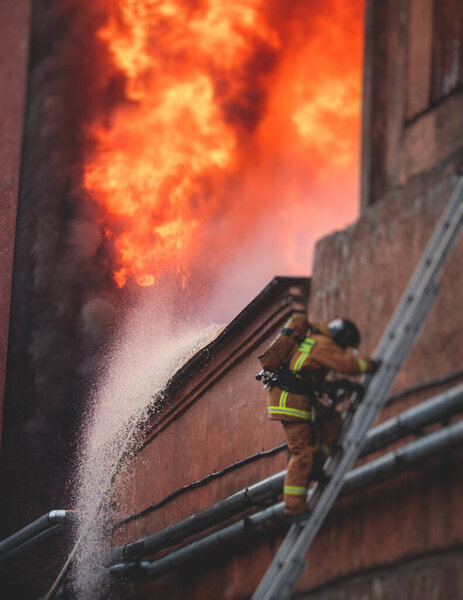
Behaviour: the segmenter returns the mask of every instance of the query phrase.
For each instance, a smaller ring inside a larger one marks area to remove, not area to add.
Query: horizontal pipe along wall
[[[256,504],[275,497],[282,492],[284,471],[244,489],[230,497],[188,518],[146,538],[111,550],[110,562],[121,560],[131,560],[143,557],[180,542],[186,538],[223,521]],[[446,421],[453,415],[463,410],[463,383],[402,413],[371,430],[368,434],[361,452],[361,457],[383,448],[399,439],[418,432],[423,428],[437,421]]]
[[[153,562],[143,561],[141,563],[117,564],[110,568],[113,574],[124,574],[138,578],[150,579],[161,575],[182,565],[186,562],[200,558],[211,551],[220,550],[249,536],[254,536],[258,528],[263,525],[280,525],[284,520],[284,503],[279,503],[271,507],[248,517],[240,521]],[[351,471],[346,477],[341,493],[345,495],[358,491],[369,485],[379,482],[400,472],[418,465],[427,460],[438,456],[444,452],[463,445],[463,421],[459,422],[432,433]],[[284,474],[275,477],[282,492]]]

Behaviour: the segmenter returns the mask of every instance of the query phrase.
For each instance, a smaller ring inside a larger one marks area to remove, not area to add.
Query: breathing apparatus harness
[[[361,385],[344,378],[331,381],[322,381],[317,385],[308,373],[294,373],[289,367],[288,354],[280,363],[267,359],[268,352],[259,357],[264,368],[254,377],[264,384],[264,390],[275,387],[288,392],[309,397],[313,405],[333,409],[340,403],[355,396],[355,404],[361,401],[364,391]],[[336,319],[328,325],[332,338],[342,347],[359,344],[360,336],[358,330],[354,324],[344,319]],[[293,327],[289,327],[290,321],[287,326],[281,331],[279,336],[272,344],[269,350],[283,345],[287,352],[292,353],[294,347],[282,340],[290,340],[293,345],[301,345],[305,340]],[[314,323],[306,322],[312,333],[323,334]],[[278,352],[277,358],[281,356]]]
[[[325,381],[322,388],[317,388],[313,381],[295,374],[286,365],[279,368],[276,373],[271,373],[263,369],[255,376],[257,381],[261,381],[264,385],[264,389],[276,387],[290,393],[308,396],[314,403],[319,404],[319,399],[323,398],[330,408],[334,408],[341,402],[352,396],[355,392],[359,401],[363,394],[363,385],[352,382],[344,378],[331,381]]]
[[[271,373],[262,369],[256,376],[256,380],[261,381],[264,385],[264,389],[276,387],[285,391],[292,393],[309,396],[311,398],[315,396],[315,388],[312,382],[295,374],[286,366],[280,367],[276,373]]]

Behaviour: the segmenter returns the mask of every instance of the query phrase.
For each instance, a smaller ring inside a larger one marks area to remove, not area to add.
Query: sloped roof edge
[[[278,296],[284,290],[294,286],[303,286],[305,289],[305,298],[309,297],[311,278],[309,277],[276,276],[270,282],[225,328],[220,333],[217,337],[191,357],[169,380],[163,393],[163,397],[167,400],[171,398],[179,388],[182,382],[191,374],[204,365],[225,342],[228,337],[245,326],[250,319],[261,307],[275,296]]]

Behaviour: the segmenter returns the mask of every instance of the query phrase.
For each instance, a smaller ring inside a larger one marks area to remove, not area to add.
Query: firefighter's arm
[[[334,344],[329,349],[327,348],[324,352],[317,356],[317,360],[325,366],[338,372],[347,375],[356,375],[375,372],[377,368],[377,364],[373,360],[363,357],[358,357],[349,350],[345,350]]]

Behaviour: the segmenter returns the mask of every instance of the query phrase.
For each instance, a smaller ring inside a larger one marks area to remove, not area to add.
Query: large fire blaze
[[[90,141],[85,164],[84,185],[102,209],[102,227],[115,248],[114,279],[121,288],[131,279],[141,286],[152,286],[165,272],[176,272],[184,287],[199,263],[210,273],[216,272],[241,244],[259,229],[266,229],[267,242],[260,247],[273,248],[278,258],[272,266],[273,272],[308,273],[310,246],[319,235],[355,217],[357,191],[362,39],[364,0],[330,0],[279,2],[268,0],[113,0],[106,2],[107,19],[96,33],[124,81],[124,99],[109,108],[103,119],[95,120],[85,133]]]

